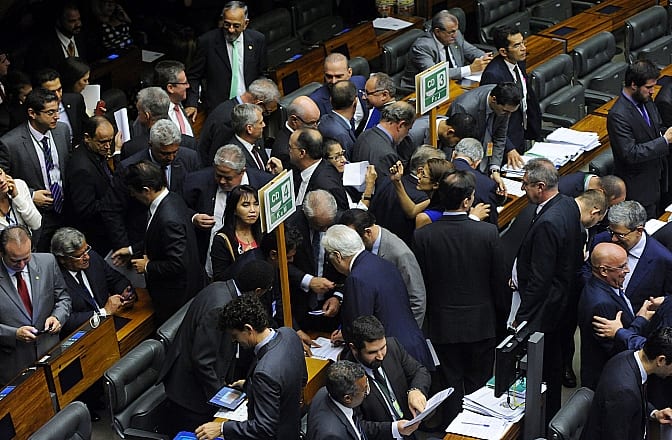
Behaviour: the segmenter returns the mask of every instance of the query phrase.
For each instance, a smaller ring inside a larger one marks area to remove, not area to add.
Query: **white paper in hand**
[[[404,428],[414,424],[424,419],[440,404],[449,396],[451,395],[454,390],[453,388],[448,388],[437,393],[429,399],[426,403],[425,409],[411,420],[407,422],[403,425]]]
[[[369,162],[367,161],[363,161],[361,162],[347,163],[344,170],[343,177],[343,185],[355,187],[358,191],[363,192],[365,188],[365,180],[366,172]]]

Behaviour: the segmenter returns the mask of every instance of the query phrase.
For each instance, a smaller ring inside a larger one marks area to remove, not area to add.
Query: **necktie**
[[[452,59],[449,47],[444,45],[446,57],[446,61],[448,62],[449,66],[449,68],[451,68],[455,67],[453,62]]]
[[[87,294],[87,298],[89,302],[94,308],[97,314],[100,308],[97,303],[97,302],[93,296],[92,292],[89,290],[84,282],[82,271],[78,271],[76,274],[76,278],[81,287],[85,290]]]
[[[254,144],[252,147],[252,152],[255,160],[259,169],[263,171],[265,170],[265,166],[256,146]]]
[[[32,318],[33,311],[32,304],[29,294],[26,282],[23,278],[21,272],[16,272],[15,276],[17,280],[17,290],[22,301],[30,317]]]
[[[648,113],[645,108],[644,104],[638,104],[638,108],[648,126],[651,126],[651,122]]]
[[[360,437],[360,440],[367,440],[367,437],[363,428],[361,424],[361,416],[357,413],[353,413],[353,420],[356,428]]]
[[[394,412],[395,420],[398,420],[399,418],[403,417],[403,413],[395,396],[394,395],[393,391],[388,388],[387,381],[381,372],[382,367],[376,369],[372,369],[374,377],[374,380],[383,394],[389,405]]]
[[[112,180],[112,172],[108,164],[107,160],[103,158],[102,160],[101,158],[101,164],[100,164],[109,182],[113,181]]]
[[[63,193],[60,184],[56,181],[52,181],[52,173],[55,169],[55,167],[48,140],[48,137],[43,137],[41,142],[44,155],[46,172],[50,191],[53,199],[53,208],[55,212],[60,213],[62,212],[63,204]]]
[[[180,108],[178,104],[174,104],[174,111],[175,111],[179,126],[180,130],[182,134],[187,134],[185,122]]]
[[[74,57],[75,55],[75,46],[73,40],[71,39],[67,47],[68,56],[70,57]]]
[[[163,170],[166,180],[166,185],[169,189],[170,187],[170,175],[168,165],[164,165],[163,167],[162,165]]]
[[[313,234],[311,242],[313,252],[316,266],[315,267],[316,273],[319,277],[320,268],[321,264],[320,263],[319,258],[321,243],[321,231],[313,231]]]
[[[231,44],[232,44],[232,49],[231,66],[232,72],[230,93],[229,99],[236,98],[240,79],[239,76],[239,57],[237,48],[238,40],[234,40]]]
[[[632,317],[634,317],[634,312],[632,308],[631,302],[629,300],[626,296],[623,289],[619,287],[619,295],[626,305],[629,312]]]

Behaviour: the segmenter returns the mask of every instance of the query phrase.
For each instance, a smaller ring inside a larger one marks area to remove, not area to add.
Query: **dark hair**
[[[624,83],[627,88],[634,83],[637,87],[641,87],[645,85],[647,81],[658,78],[660,74],[660,70],[649,60],[645,59],[640,59],[628,66],[626,70]]]
[[[331,89],[331,102],[334,110],[343,110],[351,107],[357,95],[357,87],[349,80],[343,80],[335,83]]]
[[[6,246],[8,242],[13,241],[17,243],[23,243],[25,239],[32,240],[32,235],[29,229],[24,225],[19,224],[15,225],[11,225],[0,231],[0,248],[3,254],[6,252]]]
[[[68,57],[61,62],[59,66],[59,71],[61,74],[61,83],[64,92],[73,92],[74,86],[85,74],[91,70],[89,65],[84,62],[80,57]]]
[[[600,180],[602,189],[607,197],[607,202],[610,203],[614,199],[622,197],[625,189],[625,184],[623,180],[619,177],[614,175],[608,175],[600,177]]]
[[[97,130],[101,125],[106,122],[113,126],[114,130],[114,126],[105,116],[99,115],[95,115],[88,118],[83,121],[83,133],[88,134],[92,138],[94,138]]]
[[[447,117],[446,122],[447,125],[453,128],[456,137],[461,139],[468,138],[478,138],[476,133],[477,129],[477,124],[475,118],[471,115],[467,113],[456,113]]]
[[[298,148],[304,149],[310,158],[316,160],[322,158],[324,155],[322,136],[318,130],[313,128],[303,127],[296,130],[299,133],[296,139]]]
[[[20,89],[28,85],[32,86],[31,80],[27,74],[21,71],[15,70],[10,70],[6,76],[3,82],[5,86],[5,90],[7,97],[7,101],[18,105],[19,101]]]
[[[271,264],[264,260],[256,259],[249,262],[242,267],[234,278],[238,289],[243,293],[253,293],[257,288],[268,289],[272,286],[275,279],[275,270]],[[272,236],[276,234],[268,234]]]
[[[345,150],[339,141],[333,138],[329,137],[323,137],[322,145],[323,151],[324,156],[323,157],[324,159],[328,159],[329,153],[329,149],[333,146],[337,145],[341,147],[344,151]]]
[[[218,323],[221,330],[232,329],[243,331],[245,325],[250,325],[255,331],[260,332],[264,331],[269,326],[269,322],[266,310],[258,298],[256,294],[246,294],[234,299],[224,306],[221,310]]]
[[[672,364],[672,327],[663,327],[653,332],[647,339],[643,347],[644,354],[651,361],[661,355],[665,356],[666,365]]]
[[[371,315],[367,316],[361,316],[355,319],[347,329],[345,329],[344,336],[347,343],[352,343],[356,350],[360,350],[364,348],[366,343],[372,342],[381,339],[385,337],[385,330],[379,319],[374,316]]]
[[[164,89],[169,85],[177,81],[177,77],[181,71],[185,71],[185,66],[182,62],[174,60],[165,60],[158,62],[154,68],[154,73],[153,82],[154,86],[160,87]]]
[[[240,185],[233,188],[228,195],[226,205],[224,212],[224,222],[222,227],[218,232],[224,233],[227,237],[235,252],[235,244],[237,241],[235,231],[237,223],[236,209],[239,202],[244,196],[253,196],[255,201],[259,201],[257,189],[249,185]],[[261,214],[256,222],[250,227],[255,241],[259,244],[262,238],[261,227]]]
[[[158,191],[167,186],[165,175],[160,167],[156,164],[147,160],[142,161],[131,165],[121,171],[122,178],[125,185],[128,189],[138,193],[142,191],[146,187]]]
[[[364,368],[361,364],[345,360],[341,360],[334,363],[328,367],[325,387],[331,397],[341,403],[343,403],[343,399],[345,395],[352,395],[357,391],[355,385],[358,380],[366,375]]]
[[[56,79],[60,79],[60,74],[55,69],[51,68],[44,68],[37,71],[33,74],[32,79],[33,87],[36,88],[42,87],[42,85],[46,82],[52,81]]]
[[[53,92],[45,89],[41,87],[37,87],[32,90],[27,96],[25,102],[25,106],[26,110],[31,109],[36,112],[39,112],[45,109],[46,104],[56,101],[58,101],[57,95]]]
[[[289,225],[285,225],[285,243],[286,251],[288,252],[292,250],[298,249],[302,241],[302,237],[299,231],[296,227]],[[278,251],[277,240],[277,234],[274,233],[264,234],[259,247],[266,259],[272,251]]]
[[[439,183],[438,193],[441,206],[446,210],[455,210],[460,208],[463,200],[471,197],[475,189],[475,178],[472,173],[462,170],[455,170],[454,172],[445,176]]]
[[[508,37],[514,35],[521,33],[520,29],[516,26],[508,25],[503,25],[497,27],[492,31],[491,36],[494,45],[496,49],[508,49],[509,44]]]
[[[368,228],[374,225],[376,221],[375,216],[367,210],[357,208],[353,208],[342,212],[339,219],[339,223],[350,227],[354,227],[355,230],[361,237],[364,233],[366,228]]]
[[[521,100],[521,93],[519,89],[514,82],[504,82],[496,85],[491,91],[491,96],[495,96],[498,105],[519,105]]]

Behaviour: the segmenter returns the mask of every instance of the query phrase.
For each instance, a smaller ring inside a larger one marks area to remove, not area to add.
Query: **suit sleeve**
[[[603,439],[624,440],[627,438],[627,434],[631,429],[631,424],[640,422],[635,417],[635,411],[641,411],[641,397],[638,390],[634,390],[622,388],[612,392],[606,397],[605,401],[599,402],[601,413],[607,420],[602,425],[603,429],[601,433]]]
[[[609,137],[614,155],[619,157],[628,165],[638,164],[649,161],[653,159],[667,157],[669,154],[670,149],[668,144],[664,137],[658,136],[646,142],[637,142],[632,123],[622,112],[611,110],[607,118],[607,126]]]
[[[241,422],[228,422],[223,424],[223,437],[226,439],[259,439],[274,438],[276,434],[275,431],[280,422],[280,412],[281,390],[280,384],[276,382],[273,378],[264,373],[255,372],[254,376],[248,379],[253,390],[250,394],[254,395],[254,419]]]
[[[198,107],[199,92],[200,86],[207,67],[207,56],[208,46],[205,42],[203,35],[198,40],[195,54],[192,62],[188,70],[187,75],[190,84],[190,88],[187,89],[187,97],[184,103],[185,107]]]
[[[190,355],[192,362],[194,374],[203,391],[203,395],[208,396],[214,396],[224,384],[218,375],[216,367],[218,355],[219,344],[221,339],[221,332],[217,327],[217,317],[219,309],[209,311],[204,319],[199,320],[199,324],[196,329]]]
[[[187,235],[184,224],[176,222],[168,222],[163,227],[161,233],[166,238],[162,241],[164,245],[162,250],[160,259],[156,259],[152,260],[147,264],[146,271],[147,276],[157,279],[164,277],[174,278],[176,274],[182,273],[185,269],[185,265],[187,249]]]
[[[493,155],[490,162],[490,165],[499,167],[502,165],[508,141],[507,135],[509,119],[508,115],[504,116],[495,116],[493,124],[493,132],[492,136],[493,148]]]
[[[412,252],[406,252],[396,263],[400,273],[406,284],[412,312],[415,319],[419,327],[422,327],[426,310],[426,293],[425,286],[421,271],[416,258]]]
[[[5,173],[10,175],[15,176],[15,171],[11,167],[11,155],[9,147],[6,142],[7,140],[3,135],[3,138],[0,138],[0,166],[5,172]]]
[[[128,192],[124,185],[120,174],[121,168],[118,168],[114,175],[112,184],[101,201],[100,212],[114,250],[131,245],[126,229],[124,215],[128,206]]]
[[[67,292],[66,285],[61,272],[56,262],[56,260],[52,255],[51,260],[51,270],[53,274],[53,289],[54,305],[50,315],[56,317],[62,326],[67,320],[71,311],[71,300]]]
[[[408,62],[413,64],[418,70],[418,72],[421,72],[437,64],[437,63],[431,49],[428,45],[424,44],[414,44],[411,48],[408,57]],[[452,68],[449,74],[450,78],[454,80],[452,73]],[[455,69],[459,71],[459,67]]]
[[[476,47],[464,39],[463,35],[460,33],[458,33],[462,48],[466,66],[466,62],[471,63],[477,58],[486,55],[484,51]]]

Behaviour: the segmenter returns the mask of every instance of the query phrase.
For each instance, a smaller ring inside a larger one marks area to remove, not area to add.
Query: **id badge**
[[[493,142],[489,142],[487,143],[486,152],[486,156],[488,157],[492,157],[493,153]]]

